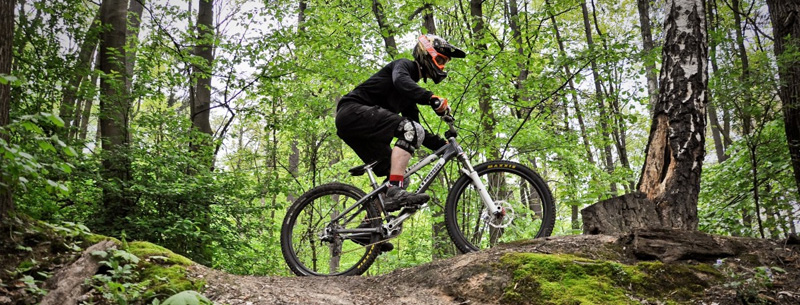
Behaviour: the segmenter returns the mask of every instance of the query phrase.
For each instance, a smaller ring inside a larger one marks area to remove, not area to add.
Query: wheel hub
[[[487,208],[483,210],[484,219],[489,226],[500,229],[508,227],[516,216],[512,207],[508,202],[504,201],[496,201],[497,206],[499,207],[499,211],[494,215],[489,215]]]

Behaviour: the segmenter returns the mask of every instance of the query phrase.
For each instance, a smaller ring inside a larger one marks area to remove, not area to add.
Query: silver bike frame
[[[502,213],[501,209],[497,206],[489,194],[484,184],[472,166],[463,150],[454,137],[450,137],[447,144],[410,167],[406,171],[404,178],[408,177],[430,164],[436,161],[432,169],[422,180],[416,193],[424,193],[432,183],[434,179],[441,171],[446,163],[454,158],[458,159],[462,166],[460,171],[471,179],[473,185],[477,190],[490,215],[497,215]],[[377,231],[382,234],[391,236],[394,231],[399,229],[401,224],[415,213],[417,209],[409,210],[403,209],[398,216],[393,218],[380,228],[363,228],[341,229],[336,230],[338,234],[347,233],[372,233]],[[372,169],[373,163],[365,167],[374,190],[343,211],[338,216],[331,219],[330,223],[334,223],[348,214],[354,209],[362,205],[367,200],[379,199],[383,206],[383,191],[388,187],[388,183],[378,184]],[[390,215],[383,208],[386,217]],[[452,122],[448,122],[452,130]],[[425,208],[426,204],[419,208]]]

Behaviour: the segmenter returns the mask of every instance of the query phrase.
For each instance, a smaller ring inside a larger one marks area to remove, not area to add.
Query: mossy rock
[[[633,266],[612,262],[587,259],[572,255],[561,254],[511,253],[501,257],[501,263],[512,271],[512,279],[505,289],[501,302],[509,304],[639,304],[641,299],[655,299],[671,302],[685,302],[702,293],[712,280],[719,278],[719,272],[706,265],[689,265],[653,263],[640,263]]]
[[[150,281],[147,292],[156,295],[171,295],[182,291],[191,290],[201,290],[206,283],[203,281],[192,281],[188,276],[188,272],[185,266],[179,265],[163,266],[156,264],[145,263],[144,269],[141,273],[141,278],[145,281]]]
[[[128,243],[125,250],[135,255],[141,259],[139,266],[141,268],[140,277],[140,282],[148,282],[146,294],[158,296],[171,295],[182,291],[191,290],[201,291],[206,282],[202,281],[194,281],[189,278],[187,267],[193,264],[191,260],[183,256],[177,254],[165,248],[148,242],[137,241]]]
[[[155,257],[163,258],[163,263],[170,264],[175,264],[185,266],[189,266],[193,264],[191,260],[183,256],[177,254],[165,248],[148,242],[137,241],[129,243],[126,250],[131,253],[144,260],[146,260]]]
[[[85,236],[84,236],[83,240],[86,245],[91,245],[104,241],[109,240],[114,242],[115,244],[119,245],[123,244],[119,240],[113,237],[110,237],[98,234],[97,234],[92,233]]]

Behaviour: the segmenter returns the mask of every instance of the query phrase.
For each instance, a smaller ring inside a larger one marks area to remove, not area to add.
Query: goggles
[[[450,59],[449,57],[439,53],[436,51],[432,44],[425,35],[421,35],[418,40],[426,50],[433,60],[433,62],[439,69],[443,70],[445,65]]]

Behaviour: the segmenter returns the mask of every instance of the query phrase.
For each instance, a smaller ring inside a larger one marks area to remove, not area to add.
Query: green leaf
[[[12,75],[4,74],[5,73],[0,73],[0,84],[5,85],[15,82],[19,79],[18,78]]]
[[[90,254],[93,256],[96,256],[102,258],[106,258],[108,254],[106,251],[94,251]]]
[[[38,141],[38,146],[42,149],[46,151],[51,151],[55,152],[56,151],[54,146],[50,143],[46,141]]]
[[[72,167],[67,163],[59,163],[58,165],[60,169],[64,172],[68,174],[72,172]]]
[[[114,256],[120,258],[121,258],[126,261],[131,263],[136,264],[139,262],[139,258],[133,254],[126,251],[118,250],[119,251],[115,251]]]
[[[71,147],[67,146],[63,148],[63,152],[67,155],[71,157],[74,157],[78,155],[77,152]]]
[[[788,272],[786,270],[779,267],[771,267],[772,270],[777,272],[780,273],[784,273]]]
[[[58,183],[58,188],[62,195],[68,195],[70,192],[69,188],[66,185]]]
[[[192,305],[211,304],[210,300],[201,294],[197,292],[193,291],[183,291],[172,296],[165,300],[161,305]]]
[[[59,127],[64,127],[64,121],[58,116],[54,114],[50,113],[42,112],[41,115],[45,117],[51,121],[54,124]]]
[[[28,131],[32,132],[36,134],[43,134],[43,130],[38,126],[32,122],[30,121],[24,121],[20,123],[23,128]]]

